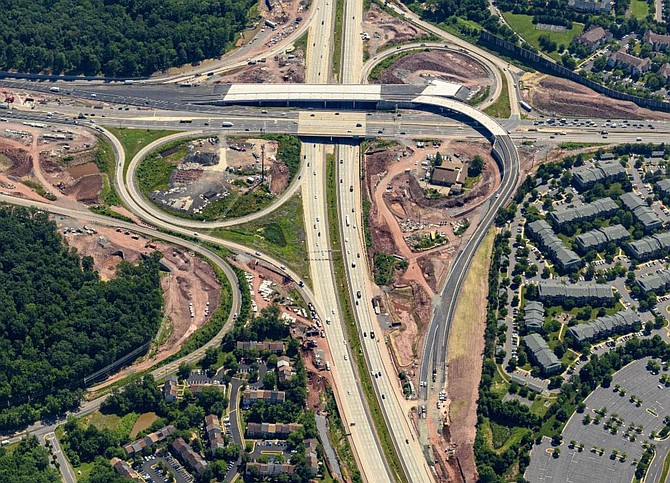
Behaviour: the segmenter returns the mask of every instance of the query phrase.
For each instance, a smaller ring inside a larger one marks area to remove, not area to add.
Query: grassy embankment
[[[283,261],[300,275],[305,283],[309,283],[310,279],[308,255],[306,251],[306,239],[302,203],[302,196],[295,195],[278,208],[260,219],[231,227],[214,230],[213,235],[231,241],[245,245],[251,250],[257,249],[279,260]]]
[[[506,76],[502,75],[502,88],[499,96],[495,102],[486,108],[485,108],[483,112],[491,117],[500,118],[509,118],[511,114],[511,110],[510,101]]]

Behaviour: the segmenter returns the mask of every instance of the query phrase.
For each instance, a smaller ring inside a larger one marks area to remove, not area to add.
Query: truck
[[[60,92],[60,89],[61,88],[53,86],[55,87],[52,87],[48,90],[51,92],[57,93]]]
[[[521,100],[520,102],[519,100],[519,105],[524,109],[529,112],[532,111],[532,107],[527,103],[525,101]]]
[[[329,371],[331,370],[330,363],[331,362],[327,361],[325,363],[326,370]]]
[[[124,85],[133,85],[134,83],[134,81],[130,79],[127,79],[123,81]]]
[[[347,214],[345,218],[346,226],[349,227],[350,225],[350,220],[348,215]]]

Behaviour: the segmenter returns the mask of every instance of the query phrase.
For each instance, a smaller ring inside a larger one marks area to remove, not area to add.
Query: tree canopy
[[[60,481],[60,474],[57,470],[49,466],[49,454],[47,449],[41,446],[35,437],[30,437],[21,441],[13,451],[9,451],[4,448],[0,449],[0,481],[8,483],[55,483]]]
[[[47,214],[23,208],[2,208],[0,212],[0,408],[0,428],[13,428],[49,415],[57,414],[78,405],[84,378],[145,344],[154,336],[162,315],[162,296],[160,287],[158,261],[155,256],[135,266],[125,262],[120,263],[117,278],[104,283],[94,270],[91,257],[81,258],[62,243],[54,222],[49,221]]]
[[[0,18],[0,69],[15,69],[22,72],[42,72],[129,77],[147,75],[167,68],[218,56],[233,44],[236,34],[245,25],[247,13],[254,1],[210,0],[192,0],[185,2],[178,0],[12,0],[3,3],[3,14]]]

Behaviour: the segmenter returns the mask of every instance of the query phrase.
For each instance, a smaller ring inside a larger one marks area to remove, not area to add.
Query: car
[[[359,299],[362,297],[361,291],[359,289],[356,294]]]
[[[346,354],[344,354],[344,360],[347,361],[348,359],[348,355]]]
[[[381,395],[382,399],[385,399],[385,395],[383,394]]]

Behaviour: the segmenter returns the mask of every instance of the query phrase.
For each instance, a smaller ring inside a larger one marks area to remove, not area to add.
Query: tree
[[[443,157],[439,151],[438,151],[435,156],[434,163],[435,166],[442,166],[443,162]]]
[[[268,370],[265,374],[263,380],[263,385],[264,389],[267,389],[272,390],[276,388],[277,381],[277,377],[274,371],[272,370]]]
[[[479,176],[482,172],[484,165],[484,161],[481,156],[475,155],[469,164],[468,171],[468,177],[475,177]]]

